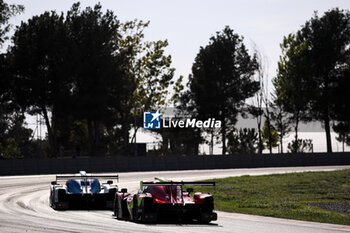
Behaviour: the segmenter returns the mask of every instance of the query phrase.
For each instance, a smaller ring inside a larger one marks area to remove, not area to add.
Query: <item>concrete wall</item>
[[[0,160],[0,175],[19,175],[42,174],[76,173],[81,170],[89,172],[115,172],[138,171],[179,170],[202,169],[248,168],[263,167],[303,166],[343,165],[350,165],[350,152],[336,153],[329,154],[325,153],[303,154],[281,154],[245,155],[230,155],[224,156],[220,155],[192,156],[176,156],[154,157],[105,157],[83,158],[35,159],[24,159]]]

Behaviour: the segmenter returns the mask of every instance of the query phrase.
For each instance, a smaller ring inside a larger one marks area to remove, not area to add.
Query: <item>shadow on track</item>
[[[181,227],[223,227],[217,223],[202,223],[197,221],[185,220],[159,220],[156,222],[145,222],[135,221],[123,219],[117,219],[113,214],[112,216],[116,221],[131,222],[140,225],[149,226],[153,226],[172,227],[176,226]]]

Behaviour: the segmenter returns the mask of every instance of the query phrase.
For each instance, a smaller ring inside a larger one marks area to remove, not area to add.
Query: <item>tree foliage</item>
[[[279,74],[277,79],[278,87],[285,85],[283,80],[287,80],[289,76],[294,77],[294,86],[297,87],[290,90],[302,90],[306,88],[307,92],[299,91],[288,93],[288,88],[277,88],[281,96],[285,96],[292,99],[289,103],[300,103],[300,105],[310,109],[309,114],[313,119],[322,121],[325,127],[327,143],[327,151],[331,152],[330,122],[334,115],[333,105],[336,103],[332,101],[335,88],[346,78],[346,71],[349,70],[350,40],[350,12],[343,10],[336,9],[328,10],[321,18],[316,13],[310,20],[306,22],[296,34],[292,34],[285,38],[281,48],[285,51],[279,66]],[[298,109],[295,104],[292,108],[296,118]],[[345,92],[335,94],[342,96],[347,96]],[[341,100],[340,103],[348,104],[348,100]],[[292,82],[287,81],[287,85]],[[297,137],[294,141],[298,142]]]
[[[334,125],[333,127],[334,131],[339,135],[336,138],[336,140],[342,143],[342,150],[344,153],[344,146],[345,144],[350,145],[350,123],[349,121],[347,122],[340,122]]]
[[[89,142],[90,148],[93,154],[103,131],[103,124],[111,106],[118,101],[118,91],[121,87],[121,76],[119,72],[118,56],[113,52],[117,49],[116,32],[119,22],[111,11],[103,13],[101,9],[101,5],[97,5],[93,8],[88,7],[82,12],[78,3],[73,5],[66,17],[62,14],[58,15],[54,12],[46,12],[39,16],[35,16],[27,22],[23,22],[16,31],[13,39],[14,45],[11,49],[12,62],[15,72],[16,93],[17,101],[23,109],[27,110],[31,114],[40,114],[44,117],[47,128],[52,156],[56,156],[58,149],[57,140],[58,132],[62,132],[66,126],[59,123],[65,118],[72,117],[74,121],[80,121],[87,120],[88,124]],[[114,91],[114,95],[110,94]]]
[[[298,139],[297,143],[294,139],[292,142],[288,143],[288,151],[291,153],[298,153],[313,152],[313,144],[311,139]]]
[[[72,147],[82,146],[92,154],[102,153],[107,150],[113,153],[127,152],[129,141],[129,132],[134,108],[141,108],[145,110],[152,110],[164,105],[167,98],[169,88],[173,83],[174,68],[171,68],[171,56],[165,54],[164,48],[169,44],[166,40],[152,41],[143,41],[144,35],[143,31],[149,23],[136,20],[121,24],[112,11],[103,12],[100,4],[82,10],[79,3],[75,3],[66,14],[58,14],[54,11],[35,16],[18,27],[13,38],[14,45],[10,49],[11,64],[13,68],[14,85],[18,87],[15,91],[16,101],[23,110],[31,114],[39,114],[44,117],[47,128],[52,156],[56,156],[61,145]],[[138,115],[137,121],[141,120]]]
[[[0,48],[2,48],[2,44],[9,38],[6,35],[9,31],[11,28],[11,24],[8,23],[9,19],[14,16],[24,11],[24,6],[22,5],[16,5],[12,4],[10,5],[5,2],[2,0],[0,0]]]
[[[7,53],[1,53],[0,56],[0,153],[5,158],[17,158],[22,157],[24,153],[27,155],[26,150],[30,144],[31,130],[26,128],[24,122],[24,113],[20,111],[16,102],[14,99],[13,90],[15,87],[12,76],[11,62]],[[9,19],[14,16],[23,12],[24,8],[22,5],[10,5],[1,0],[0,1],[0,49],[2,48],[4,43],[8,40],[7,34],[11,28],[11,24],[9,24]]]
[[[230,154],[252,154],[256,153],[257,149],[258,135],[255,129],[253,128],[241,128],[241,129],[233,131],[232,133],[228,135],[228,145],[227,143],[229,155]]]
[[[273,148],[278,146],[278,142],[279,138],[278,139],[278,134],[277,130],[272,126],[274,125],[270,125],[270,127],[269,127],[267,122],[266,121],[263,127],[261,135],[262,135],[262,139],[265,145],[265,148]]]
[[[258,66],[255,56],[251,57],[248,52],[243,42],[243,38],[237,34],[229,27],[225,27],[222,32],[217,32],[216,35],[211,37],[208,45],[201,48],[195,59],[192,69],[192,74],[189,78],[189,86],[198,117],[202,119],[213,117],[222,121],[222,125],[221,134],[222,138],[223,154],[226,154],[226,142],[227,128],[233,128],[237,120],[237,115],[246,98],[250,97],[258,90],[259,86],[257,82],[251,79],[256,71]]]
[[[186,90],[182,83],[183,78],[181,75],[175,83],[174,88],[174,93],[171,99],[175,107],[174,111],[175,117],[183,119],[195,117],[198,117],[198,113],[196,108],[196,104],[194,101],[193,94],[190,90],[189,85],[190,87],[190,81],[186,85]],[[181,142],[181,147],[183,153],[196,155],[199,154],[199,145],[205,141],[202,129],[198,128],[188,128],[182,132],[178,130],[171,130],[166,133],[168,138]],[[177,142],[176,145],[180,145]]]
[[[123,62],[122,54],[115,53],[120,47],[120,36],[118,32],[120,24],[114,13],[109,10],[102,12],[102,7],[100,4],[81,10],[79,4],[73,4],[71,10],[67,12],[66,23],[72,48],[71,55],[75,61],[71,74],[73,75],[72,82],[73,86],[72,90],[73,105],[71,109],[71,113],[78,121],[86,121],[87,125],[89,142],[91,154],[95,154],[99,151],[104,150],[104,143],[101,143],[104,138],[104,133],[105,127],[112,128],[116,124],[115,120],[111,122],[109,116],[113,113],[121,109],[118,105],[121,99],[122,88],[124,85],[124,78],[121,71]]]
[[[294,122],[295,140],[298,143],[298,128],[300,121],[310,121],[310,99],[313,92],[310,75],[310,64],[311,62],[308,56],[307,46],[306,42],[302,42],[297,36],[291,34],[287,37],[285,37],[281,45],[282,55],[278,64],[277,77],[272,80],[275,90],[275,102],[285,110],[290,113],[290,120]],[[292,145],[296,146],[295,150],[297,150],[298,145],[296,143]]]
[[[119,52],[124,52],[125,63],[123,67],[124,74],[129,82],[129,86],[130,92],[127,97],[125,102],[123,103],[124,119],[123,129],[125,142],[129,137],[130,123],[134,124],[135,130],[133,137],[134,140],[136,133],[141,124],[141,116],[137,112],[146,111],[158,110],[166,105],[169,89],[174,84],[173,79],[175,69],[171,67],[171,56],[165,54],[165,49],[168,45],[168,40],[148,41],[144,41],[144,30],[149,26],[149,22],[144,22],[137,19],[123,23],[120,30],[121,35]]]
[[[263,148],[263,144],[261,134],[262,121],[264,114],[265,111],[263,107],[264,102],[268,101],[267,97],[268,93],[267,82],[268,81],[267,76],[267,60],[257,48],[257,46],[255,46],[255,53],[257,58],[258,66],[257,73],[255,77],[255,79],[258,83],[259,87],[259,90],[255,93],[254,98],[251,99],[253,103],[247,106],[247,112],[255,118],[257,123],[258,137],[258,153],[262,155]]]
[[[278,137],[279,139],[280,153],[283,153],[283,138],[288,135],[291,130],[290,124],[291,122],[291,118],[290,120],[289,114],[285,109],[281,101],[274,96],[274,98],[271,104],[271,110],[272,108],[271,117],[272,124],[277,131]]]
[[[47,126],[49,139],[53,156],[56,152],[56,115],[59,110],[63,110],[66,103],[62,101],[63,93],[69,91],[71,87],[68,84],[67,80],[69,76],[68,73],[67,62],[69,59],[69,46],[63,15],[59,16],[54,12],[47,12],[39,16],[35,16],[26,23],[24,21],[17,30],[13,38],[14,46],[11,47],[11,60],[14,71],[15,83],[16,87],[15,91],[17,103],[25,110],[32,114],[39,114],[43,115]],[[52,112],[51,119],[48,112]]]
[[[144,41],[144,29],[149,26],[149,22],[135,20],[133,21],[128,21],[122,25],[122,37],[121,44],[122,48],[130,50],[129,56],[130,56],[128,63],[128,70],[132,76],[131,78],[136,88],[130,101],[133,107],[136,105],[146,110],[155,110],[165,106],[168,93],[168,87],[173,84],[172,80],[175,69],[171,67],[171,56],[165,54],[165,49],[168,45],[168,40],[148,41]]]

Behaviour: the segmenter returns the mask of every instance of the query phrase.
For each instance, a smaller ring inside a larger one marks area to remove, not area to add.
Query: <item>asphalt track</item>
[[[303,232],[307,233],[342,232],[350,232],[350,226],[337,225],[273,218],[232,213],[218,212],[218,221],[203,225],[201,224],[143,224],[125,221],[116,220],[112,214],[112,211],[55,211],[49,207],[48,199],[50,181],[54,180],[54,175],[41,175],[39,176],[22,176],[0,177],[0,232],[104,232],[212,232],[251,232],[282,233]],[[339,169],[350,168],[350,166],[331,166],[327,167],[307,167],[240,169],[210,170],[147,172],[119,173],[120,179],[119,188],[126,187],[131,191],[137,190],[140,180],[145,179],[151,179],[155,176],[160,176],[175,180],[182,180],[186,181],[203,179],[245,175],[256,175],[278,173],[310,171],[326,171]]]

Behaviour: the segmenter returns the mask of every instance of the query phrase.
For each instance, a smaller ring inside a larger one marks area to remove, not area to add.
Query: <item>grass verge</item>
[[[270,175],[233,177],[221,179],[214,179],[216,182],[216,191],[204,187],[200,189],[208,191],[214,195],[215,209],[223,211],[277,217],[302,220],[349,225],[350,225],[350,215],[323,209],[313,206],[308,205],[308,203],[323,202],[341,202],[350,200],[350,169],[345,170],[324,172],[308,172]]]

